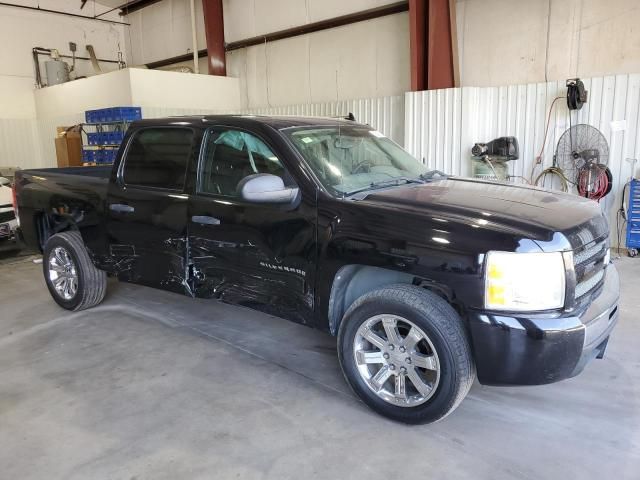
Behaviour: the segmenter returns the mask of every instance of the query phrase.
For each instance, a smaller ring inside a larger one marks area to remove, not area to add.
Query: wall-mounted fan
[[[589,198],[598,200],[608,194],[611,189],[612,174],[607,167],[609,156],[609,148],[605,137],[599,130],[592,126],[585,124],[579,124],[572,127],[563,133],[558,142],[555,155],[555,161],[568,181],[576,186],[580,195]]]

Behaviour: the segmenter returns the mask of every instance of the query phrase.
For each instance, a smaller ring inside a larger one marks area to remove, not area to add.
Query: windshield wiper
[[[347,192],[342,195],[348,196],[365,191],[392,186],[396,186],[405,184],[416,183],[424,183],[424,179],[420,178],[395,177],[391,179],[381,180],[375,182],[371,182],[368,186]]]

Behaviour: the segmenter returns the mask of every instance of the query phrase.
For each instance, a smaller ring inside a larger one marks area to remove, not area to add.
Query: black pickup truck
[[[209,297],[248,306],[337,335],[338,358],[349,385],[367,405],[387,417],[412,424],[440,420],[459,405],[476,377],[485,385],[527,385],[551,383],[578,374],[590,359],[602,357],[618,315],[618,275],[609,259],[608,224],[596,202],[540,189],[450,177],[428,169],[380,132],[352,121],[338,119],[238,116],[200,116],[138,121],[131,126],[113,167],[25,170],[17,173],[15,186],[21,239],[43,252],[44,277],[53,299],[65,309],[80,310],[98,305],[105,295],[107,276],[199,297]]]

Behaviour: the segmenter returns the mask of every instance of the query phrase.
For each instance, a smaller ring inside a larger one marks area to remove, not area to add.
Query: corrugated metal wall
[[[400,144],[404,143],[405,128],[404,123],[405,118],[404,111],[404,99],[400,96],[386,97],[307,104],[244,110],[242,113],[258,115],[292,115],[315,116],[346,116],[349,112],[353,113],[358,122],[369,124],[387,136]]]
[[[475,142],[486,142],[500,136],[511,135],[518,137],[521,158],[509,164],[510,174],[531,180],[534,161],[541,151],[549,109],[555,97],[563,97],[554,104],[542,165],[536,167],[534,178],[542,169],[552,165],[555,148],[559,138],[570,125],[570,114],[564,99],[566,92],[565,81],[513,86],[453,89],[406,93],[405,98],[405,147],[418,158],[423,158],[427,166],[458,175],[471,175],[471,148]],[[601,130],[609,143],[610,154],[609,164],[614,180],[614,189],[602,205],[608,214],[613,234],[616,233],[616,213],[620,203],[620,196],[624,185],[632,174],[629,159],[640,159],[640,74],[599,77],[583,80],[589,93],[589,102],[579,111],[571,113],[571,124],[587,123]]]
[[[0,119],[0,166],[7,167],[34,168],[42,165],[40,162],[41,155],[39,150],[40,146],[38,142],[38,130],[36,121],[31,119]],[[53,138],[50,143],[53,145]]]

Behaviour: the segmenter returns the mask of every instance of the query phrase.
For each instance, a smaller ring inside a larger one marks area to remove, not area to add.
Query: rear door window
[[[122,171],[122,180],[127,185],[149,187],[173,190],[183,190],[184,186],[188,161],[191,154],[194,134],[193,130],[185,128],[164,127],[160,128],[146,128],[135,133],[128,147]]]

